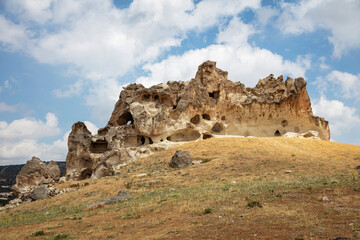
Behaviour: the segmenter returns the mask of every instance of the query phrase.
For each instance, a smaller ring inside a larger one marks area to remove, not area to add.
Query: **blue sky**
[[[239,81],[252,88],[259,80],[271,74],[289,76],[293,78],[303,76],[308,83],[307,87],[315,114],[330,120],[331,140],[345,143],[360,144],[360,0],[305,0],[301,1],[219,0],[203,0],[199,1],[185,0],[136,0],[132,1],[90,0],[2,0],[0,7],[0,165],[23,163],[35,155],[46,161],[53,160],[65,160],[67,149],[67,136],[74,122],[85,121],[90,130],[95,133],[98,128],[106,125],[123,86],[136,82],[147,86],[172,80],[189,80],[196,74],[197,66],[206,60],[216,61],[219,68],[229,72],[229,79]]]

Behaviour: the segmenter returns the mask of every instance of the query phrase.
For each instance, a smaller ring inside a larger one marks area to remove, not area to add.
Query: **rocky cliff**
[[[320,139],[329,140],[330,136],[328,122],[322,118],[313,115],[310,101],[306,88],[306,81],[301,77],[294,80],[288,77],[284,82],[282,75],[275,79],[273,74],[259,81],[255,88],[247,88],[240,82],[233,82],[227,79],[227,72],[217,68],[215,62],[207,61],[199,66],[195,78],[185,82],[169,82],[165,84],[160,84],[147,88],[140,84],[129,84],[121,93],[108,124],[103,128],[99,130],[97,135],[92,136],[83,123],[79,122],[74,124],[68,140],[69,151],[67,157],[67,179],[79,180],[89,177],[99,177],[113,174],[114,167],[135,157],[140,157],[165,148],[172,144],[209,138],[222,135],[256,136],[261,137],[281,136],[288,132],[303,133],[309,130],[318,131]]]

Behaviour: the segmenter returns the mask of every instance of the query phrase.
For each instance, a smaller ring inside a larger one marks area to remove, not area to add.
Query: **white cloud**
[[[53,91],[56,97],[61,98],[68,98],[74,96],[78,96],[81,94],[83,86],[83,82],[82,81],[78,81],[71,85],[65,90],[56,89]]]
[[[60,129],[58,127],[58,120],[56,116],[52,113],[46,113],[46,121],[39,120],[31,118],[26,118],[15,120],[9,124],[5,121],[0,121],[0,139],[22,139],[26,138],[37,139],[50,136],[55,136],[60,133]]]
[[[177,80],[189,80],[195,76],[196,66],[207,60],[217,60],[217,67],[229,72],[229,78],[233,81],[240,81],[250,87],[255,85],[259,79],[267,76],[271,73],[278,75],[287,74],[293,77],[305,76],[305,72],[310,66],[310,56],[298,57],[296,62],[283,59],[283,57],[268,50],[250,46],[247,42],[248,37],[256,32],[252,26],[244,24],[240,20],[235,18],[230,23],[228,27],[219,32],[217,39],[219,44],[211,45],[205,48],[187,51],[182,55],[176,56],[172,55],[158,63],[144,65],[143,69],[148,72],[148,76],[139,77],[136,81],[146,86],[150,86],[158,83]]]
[[[18,106],[16,105],[7,105],[6,103],[2,102],[0,102],[0,112],[16,112],[18,110]]]
[[[66,132],[62,138],[50,143],[41,142],[42,139],[46,137],[56,136],[60,134],[60,130],[58,127],[58,118],[52,113],[47,113],[45,119],[47,120],[44,122],[40,120],[27,118],[15,120],[12,123],[0,122],[0,164],[15,164],[24,163],[33,156],[36,156],[45,161],[55,160],[58,161],[65,161],[67,150],[67,142],[70,131]],[[93,134],[97,134],[97,127],[92,123],[88,121],[85,121],[86,126]]]
[[[93,134],[91,135],[96,135],[98,130],[98,127],[94,124],[92,122],[86,121],[84,123],[89,131]]]
[[[0,42],[6,49],[11,50],[19,50],[23,49],[24,46],[26,46],[28,32],[26,31],[26,27],[22,25],[18,25],[8,20],[2,15],[0,15]]]
[[[224,17],[233,16],[239,13],[247,7],[260,7],[260,1],[240,1],[234,0],[223,2],[211,0],[204,0],[197,4],[190,0],[173,1],[161,0],[157,1],[139,0],[134,0],[127,9],[117,9],[110,0],[96,1],[88,1],[84,5],[81,0],[72,2],[66,1],[48,0],[41,3],[37,1],[24,4],[21,0],[12,1],[7,1],[7,6],[32,32],[28,34],[30,44],[23,50],[42,63],[57,64],[66,64],[75,66],[85,76],[116,77],[121,76],[134,67],[145,62],[153,61],[165,51],[174,46],[179,46],[189,31],[203,31],[212,26],[219,23]],[[13,30],[21,27],[3,18]],[[19,40],[16,36],[23,37],[19,34],[6,41],[10,44]],[[36,25],[38,28],[31,28],[33,21],[45,24]],[[25,33],[23,28],[20,32]]]
[[[343,102],[336,100],[328,100],[325,96],[321,96],[320,99],[314,102],[312,107],[313,107],[314,114],[323,117],[329,121],[330,126],[331,138],[337,141],[346,141],[348,142],[351,138],[352,143],[360,144],[360,117],[356,111],[356,109],[351,107],[345,106]]]
[[[113,110],[115,104],[119,97],[119,93],[120,93],[124,85],[119,83],[116,79],[110,78],[102,80],[98,83],[90,85],[89,93],[86,97],[86,104],[93,108],[92,114],[94,118],[98,119],[105,122],[108,120],[110,115]]]
[[[321,70],[325,70],[330,68],[330,66],[325,63],[325,59],[326,61],[325,57],[321,57],[319,58],[320,62],[320,65],[319,66]]]
[[[336,84],[336,85],[340,86],[342,94],[344,98],[350,98],[355,99],[353,98],[360,100],[360,94],[359,90],[360,80],[360,74],[354,75],[346,72],[342,72],[335,70],[334,70],[328,74],[326,78],[329,81]]]
[[[277,16],[280,14],[279,10],[276,9],[268,6],[264,6],[256,10],[257,19],[261,25],[265,25],[276,16]]]
[[[278,26],[284,33],[297,34],[314,31],[319,28],[327,29],[332,33],[328,40],[334,45],[333,55],[336,57],[340,57],[350,49],[360,47],[360,19],[358,15],[360,11],[360,1],[356,0],[345,0],[341,1],[337,0],[306,0],[294,3],[282,3],[282,13],[278,20]]]

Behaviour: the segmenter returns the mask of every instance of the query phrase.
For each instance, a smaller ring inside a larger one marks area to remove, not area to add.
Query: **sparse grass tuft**
[[[54,240],[63,239],[65,239],[69,237],[69,235],[67,234],[57,234],[54,238]]]
[[[41,230],[42,231],[37,231],[31,234],[31,236],[41,236],[45,235],[45,232]]]
[[[250,201],[247,203],[247,207],[250,208],[252,208],[257,207],[262,208],[262,206],[260,202],[258,201]]]

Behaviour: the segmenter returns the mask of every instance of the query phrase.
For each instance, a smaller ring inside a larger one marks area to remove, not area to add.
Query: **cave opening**
[[[79,181],[80,180],[82,180],[86,179],[91,178],[92,172],[93,171],[89,168],[85,169],[85,170],[81,172],[80,177]]]
[[[196,115],[190,119],[190,122],[194,124],[198,124],[200,121],[200,117],[198,114]]]
[[[278,136],[277,137],[282,135],[280,134],[279,130],[276,130],[274,134],[274,136]]]
[[[202,114],[202,118],[206,120],[211,120],[210,115],[208,114]]]
[[[153,144],[153,140],[150,137],[139,135],[137,137],[137,143],[138,145],[142,145]]]
[[[90,148],[90,152],[93,153],[103,153],[109,150],[108,147],[108,142],[105,140],[98,140],[94,142],[91,142]]]
[[[282,126],[285,127],[290,123],[286,120],[283,120],[281,123]]]
[[[216,91],[212,92],[209,92],[209,97],[210,97],[214,99],[218,99],[220,95],[220,91]]]
[[[118,125],[129,125],[134,123],[134,120],[131,113],[128,111],[124,113],[119,117],[119,118],[117,122]]]
[[[203,133],[203,138],[204,140],[210,138],[214,137],[210,134],[205,133],[204,135]]]

